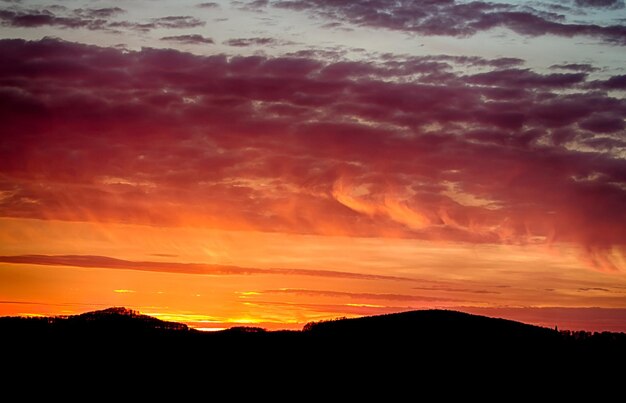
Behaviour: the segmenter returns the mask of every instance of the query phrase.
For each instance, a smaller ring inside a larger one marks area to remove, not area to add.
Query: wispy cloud
[[[437,287],[413,287],[413,289],[418,290],[434,291],[438,291],[458,293],[484,294],[501,294],[501,292],[488,290],[484,289],[468,288],[450,287],[442,286]]]
[[[265,290],[260,294],[284,294],[319,297],[344,298],[366,300],[406,301],[413,302],[445,302],[458,301],[460,300],[440,297],[400,294],[392,294],[364,293],[337,291],[321,290],[295,289],[277,289],[275,290]]]
[[[197,34],[188,34],[186,35],[182,35],[170,36],[162,37],[161,40],[165,41],[182,43],[185,44],[214,44],[213,39],[205,37],[201,35]]]
[[[229,46],[238,47],[260,46],[273,45],[280,43],[280,42],[273,38],[263,37],[257,37],[253,38],[235,38],[224,41],[224,44]]]
[[[297,269],[283,268],[270,268],[266,269],[241,267],[236,266],[170,262],[138,261],[131,261],[102,256],[78,255],[59,255],[55,256],[45,255],[23,255],[19,256],[0,256],[0,262],[6,263],[36,265],[64,266],[75,267],[131,270],[206,275],[258,275],[262,274],[277,275],[309,276],[320,277],[371,280],[408,281],[417,281],[410,278],[328,270]]]
[[[210,9],[220,8],[220,7],[219,3],[213,2],[204,2],[199,4],[195,7],[201,8]]]

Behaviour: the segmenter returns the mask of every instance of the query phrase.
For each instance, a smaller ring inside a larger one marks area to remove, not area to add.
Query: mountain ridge
[[[343,331],[368,330],[363,327],[384,327],[388,330],[397,330],[400,325],[406,330],[420,324],[424,326],[424,321],[430,321],[434,324],[445,324],[449,325],[454,322],[460,327],[469,325],[468,321],[495,324],[520,329],[529,329],[546,334],[559,331],[547,327],[530,324],[515,320],[469,313],[454,310],[442,309],[425,309],[350,318],[341,317],[327,320],[307,322],[301,330],[268,330],[263,328],[244,326],[236,326],[210,333],[236,332],[257,333],[304,332],[321,333],[335,331],[339,329]],[[152,326],[157,329],[181,330],[186,331],[199,331],[183,323],[171,321],[165,321],[122,306],[115,306],[99,310],[89,311],[72,315],[38,316],[6,316],[0,317],[0,325],[10,322],[14,324],[18,321],[34,321],[55,324],[67,321],[77,323],[86,322],[105,322],[111,319],[127,320],[129,322],[143,322]],[[566,330],[559,333],[616,334],[626,334],[622,332],[599,332],[577,331],[571,332]]]
[[[341,319],[309,323],[299,331],[269,331],[261,328],[237,327],[215,332],[202,332],[179,323],[163,321],[123,307],[115,307],[66,317],[38,318],[0,317],[0,339],[7,345],[15,346],[9,353],[32,357],[54,355],[58,359],[84,360],[86,353],[95,360],[116,357],[123,360],[133,357],[139,362],[151,362],[157,359],[176,362],[194,359],[206,360],[228,366],[234,363],[251,360],[261,362],[305,360],[339,362],[352,367],[365,360],[390,363],[396,359],[434,362],[441,359],[469,362],[488,359],[504,365],[509,361],[557,359],[564,360],[597,360],[626,358],[626,333],[600,333],[560,331],[509,320],[446,310],[422,310],[349,319]]]

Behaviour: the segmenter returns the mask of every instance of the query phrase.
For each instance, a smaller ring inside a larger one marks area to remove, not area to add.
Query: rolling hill
[[[234,328],[219,332],[207,333],[191,329],[183,324],[167,322],[123,308],[110,308],[74,316],[47,318],[0,317],[0,337],[4,346],[13,346],[4,356],[30,360],[37,359],[93,362],[121,358],[140,366],[156,362],[183,363],[191,360],[208,361],[215,365],[229,366],[242,362],[280,362],[290,367],[310,363],[340,363],[344,366],[357,367],[364,363],[398,363],[484,362],[513,363],[522,361],[595,360],[626,358],[626,333],[612,333],[562,332],[512,321],[443,310],[426,310],[351,319],[343,319],[307,324],[302,331],[267,331],[256,328]]]

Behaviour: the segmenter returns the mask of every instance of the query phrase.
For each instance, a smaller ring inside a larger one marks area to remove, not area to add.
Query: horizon
[[[626,332],[626,7],[623,0],[595,0],[478,2],[467,0],[396,1],[266,0],[249,1],[91,0],[1,0],[0,11],[0,129],[0,316],[69,315],[121,305],[157,318],[206,329],[240,326],[293,330],[313,321],[427,309],[451,309],[559,329]]]
[[[483,317],[494,319],[502,319],[509,320],[527,325],[562,331],[582,331],[591,333],[602,332],[626,333],[621,326],[613,329],[607,327],[601,324],[596,328],[589,329],[576,327],[581,323],[580,317],[576,316],[573,320],[562,322],[564,326],[550,325],[550,319],[560,317],[552,312],[544,316],[544,319],[538,319],[527,321],[534,316],[529,315],[527,311],[517,315],[517,318],[511,317],[501,317],[493,310],[474,310],[461,307],[457,309],[456,307],[443,309],[437,308],[428,308],[422,309],[401,311],[372,315],[366,315],[347,317],[336,317],[308,322],[300,327],[274,327],[266,328],[261,326],[244,324],[237,324],[227,327],[196,327],[172,320],[161,319],[155,316],[133,309],[121,306],[111,306],[111,307],[71,314],[46,316],[41,314],[20,316],[18,315],[0,316],[0,318],[44,318],[65,319],[90,314],[105,313],[112,313],[124,315],[127,313],[162,320],[166,322],[183,324],[187,325],[189,329],[197,330],[203,332],[213,332],[239,328],[247,328],[262,329],[266,331],[302,331],[310,324],[343,320],[375,317],[416,312],[425,312],[430,311],[460,313],[470,314],[474,316]],[[555,308],[541,308],[540,310],[550,312]],[[595,311],[599,308],[587,308],[591,311]],[[567,325],[573,325],[573,327]]]

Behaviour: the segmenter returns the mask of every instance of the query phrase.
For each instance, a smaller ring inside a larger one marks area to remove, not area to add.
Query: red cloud
[[[5,62],[0,67],[0,206],[2,216],[137,223],[170,226],[193,225],[238,229],[360,236],[383,236],[472,242],[523,243],[568,242],[578,244],[591,264],[611,271],[620,265],[614,254],[622,251],[626,242],[626,162],[623,157],[625,144],[616,133],[623,129],[626,101],[599,90],[619,80],[610,78],[606,83],[587,82],[585,73],[542,74],[529,70],[510,70],[518,61],[437,57],[413,58],[405,66],[393,57],[356,63],[330,63],[311,58],[198,56],[171,50],[146,49],[129,52],[46,39],[40,41],[2,40],[0,46]],[[454,74],[454,65],[471,63],[484,71],[473,75]]]

